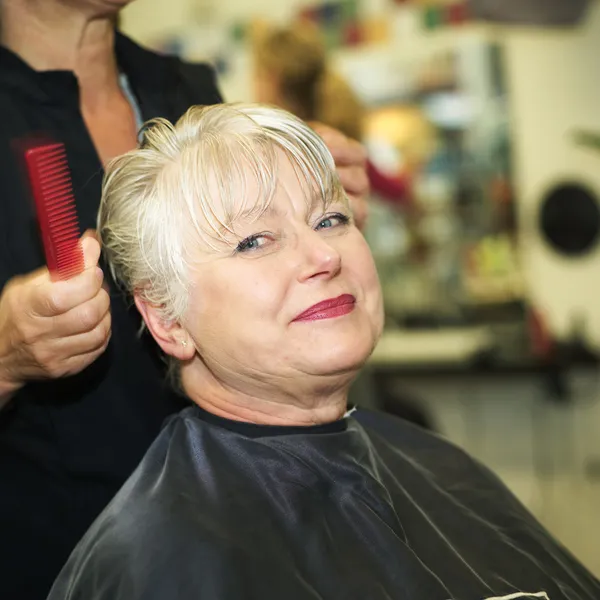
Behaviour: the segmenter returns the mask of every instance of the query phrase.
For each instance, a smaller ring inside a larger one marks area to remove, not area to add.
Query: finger
[[[97,265],[100,255],[100,244],[95,230],[87,230],[83,235],[80,241],[84,252],[84,259],[86,252],[89,259],[90,266]],[[50,282],[52,281],[47,267],[42,267],[33,271],[26,275],[16,278],[15,281],[35,285]],[[88,239],[92,241],[87,241]]]
[[[81,238],[81,243],[83,252],[85,269],[89,269],[97,266],[101,252],[101,247],[97,236],[94,230],[87,230]]]
[[[346,136],[340,131],[318,122],[311,122],[310,125],[323,140],[327,146],[337,165],[359,165],[364,166],[366,163],[367,155],[366,150],[363,145],[359,142]]]
[[[58,356],[64,356],[68,360],[95,352],[103,348],[109,341],[111,334],[111,316],[109,311],[100,322],[91,330],[86,332],[55,340],[52,345],[53,352]]]
[[[351,194],[359,196],[364,196],[368,195],[370,186],[368,177],[366,171],[360,167],[355,166],[351,167],[341,167],[337,169],[338,176],[343,187],[347,194]]]
[[[336,129],[321,122],[317,121],[309,121],[308,124],[319,136],[332,142],[336,140],[343,140],[347,137],[343,133]]]
[[[102,287],[104,276],[101,269],[94,267],[85,270],[71,279],[62,281],[51,281],[49,275],[45,278],[41,277],[35,281],[35,285],[30,290],[30,296],[31,310],[36,316],[51,317],[64,314],[77,307],[93,299],[98,293]]]
[[[57,338],[67,338],[70,336],[82,334],[93,330],[106,316],[110,311],[110,296],[104,289],[100,289],[96,295],[91,299],[54,318],[53,325],[52,337]]]
[[[357,141],[346,138],[344,142],[338,142],[326,143],[337,166],[357,166],[364,169],[366,164],[367,156],[365,148]]]
[[[94,229],[90,228],[85,231],[81,238],[81,242],[82,241],[86,238],[90,237],[94,239],[99,243],[101,243],[99,235],[96,229]]]
[[[88,353],[72,357],[65,363],[65,372],[71,374],[79,373],[96,361],[106,350],[110,340],[107,340],[105,344],[96,350]]]

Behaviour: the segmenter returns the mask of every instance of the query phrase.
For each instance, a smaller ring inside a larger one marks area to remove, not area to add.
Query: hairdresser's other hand
[[[0,296],[0,398],[11,395],[29,380],[65,377],[80,372],[102,354],[108,345],[111,329],[110,298],[103,284],[103,274],[98,265],[100,254],[100,245],[93,232],[87,232],[82,239],[85,267],[82,273],[66,281],[52,281],[47,269],[43,268],[25,276],[16,277],[7,283]]]
[[[347,137],[342,132],[318,122],[310,122],[309,124],[323,139],[330,151],[335,161],[340,180],[350,200],[355,222],[360,230],[364,227],[368,214],[368,205],[367,200],[369,192],[369,182],[366,170],[366,151],[360,143]]]

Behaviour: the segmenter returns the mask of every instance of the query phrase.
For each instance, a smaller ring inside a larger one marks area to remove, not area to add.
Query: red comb
[[[82,272],[84,267],[83,251],[79,239],[80,235],[69,168],[64,145],[60,143],[51,143],[27,148],[25,152],[25,159],[36,207],[48,268],[53,278],[68,279]]]

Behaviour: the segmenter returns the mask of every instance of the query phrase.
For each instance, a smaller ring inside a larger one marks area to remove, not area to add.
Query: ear
[[[137,308],[143,318],[145,323],[156,342],[167,355],[172,356],[184,362],[192,359],[195,355],[196,351],[192,338],[184,328],[177,322],[165,320],[159,308],[143,299],[139,294],[135,293],[134,300]]]

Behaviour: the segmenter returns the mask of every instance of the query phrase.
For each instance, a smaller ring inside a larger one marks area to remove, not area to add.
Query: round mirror
[[[548,244],[555,252],[568,257],[577,257],[588,253],[594,248],[600,235],[600,208],[595,194],[589,189],[578,183],[569,183],[565,182],[553,187],[542,201],[540,213],[540,227],[542,236]]]

